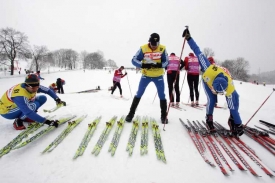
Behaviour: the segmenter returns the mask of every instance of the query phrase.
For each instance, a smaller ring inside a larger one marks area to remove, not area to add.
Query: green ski
[[[113,116],[109,122],[106,122],[106,126],[98,140],[97,143],[94,148],[92,152],[92,154],[95,154],[97,156],[100,152],[108,136],[108,135],[110,132],[117,118],[117,116]]]
[[[98,123],[99,123],[101,119],[101,115],[100,117],[97,117],[92,123],[88,124],[88,128],[82,140],[82,141],[79,146],[73,158],[74,159],[75,159],[79,156],[83,155],[84,151],[85,151],[88,144],[89,143],[92,136],[96,128]]]

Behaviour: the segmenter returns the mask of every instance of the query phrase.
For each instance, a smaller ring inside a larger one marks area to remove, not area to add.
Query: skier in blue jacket
[[[203,73],[202,78],[203,76],[203,83],[204,89],[208,99],[206,111],[206,120],[207,126],[210,131],[214,132],[215,130],[213,123],[213,114],[215,102],[215,98],[214,96],[218,94],[225,95],[229,110],[230,110],[230,116],[228,120],[228,124],[233,135],[238,136],[242,135],[244,132],[241,118],[238,111],[239,107],[239,96],[233,84],[233,81],[229,72],[228,71],[216,65],[212,65],[200,50],[196,43],[191,36],[188,28],[186,28],[183,33],[182,38],[183,36],[187,40],[190,47],[198,58]]]

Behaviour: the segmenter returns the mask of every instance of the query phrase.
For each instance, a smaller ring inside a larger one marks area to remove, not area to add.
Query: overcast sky
[[[141,0],[137,1],[125,0],[0,0],[0,28],[11,27],[19,31],[24,33],[28,36],[30,44],[39,46],[46,45],[50,51],[63,48],[72,49],[78,52],[84,51],[93,52],[100,50],[104,53],[105,59],[113,59],[118,65],[132,66],[131,59],[141,45],[147,43],[150,34],[154,32],[159,33],[160,37],[160,42],[167,47],[168,53],[174,52],[179,56],[182,48],[183,39],[181,36],[185,25],[189,25],[191,34],[202,50],[207,47],[212,49],[215,53],[215,58],[220,61],[242,57],[250,63],[250,73],[256,73],[275,70],[275,61],[273,54],[275,51],[275,9],[275,0],[187,0]],[[185,45],[183,57],[187,55],[190,51],[189,46]]]

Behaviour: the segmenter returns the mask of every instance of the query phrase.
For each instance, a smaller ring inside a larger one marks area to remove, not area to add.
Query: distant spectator
[[[40,76],[40,71],[37,71],[36,75],[37,75],[40,80],[44,80],[45,79]]]
[[[60,78],[58,78],[56,82],[57,86],[58,93],[63,94],[64,94],[63,84],[64,86],[65,84],[65,80],[64,80]]]

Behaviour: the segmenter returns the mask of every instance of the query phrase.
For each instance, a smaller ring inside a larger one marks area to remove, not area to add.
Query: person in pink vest
[[[189,56],[187,57],[185,57],[184,63],[186,71],[187,71],[187,79],[190,91],[191,106],[194,107],[195,105],[199,105],[199,90],[198,92],[199,79],[200,69],[198,59],[193,53],[189,53]],[[195,97],[196,101],[194,104],[194,89],[195,91]]]
[[[179,83],[180,71],[184,66],[184,62],[179,57],[174,54],[176,53],[171,53],[169,57],[169,62],[167,68],[166,66],[167,74],[167,80],[169,91],[170,105],[173,106],[179,107],[180,99]],[[176,103],[174,103],[173,87],[175,87],[176,101]]]
[[[123,97],[122,94],[122,89],[120,83],[121,78],[122,78],[127,75],[127,73],[126,71],[124,75],[122,72],[122,71],[124,68],[124,66],[121,66],[119,69],[115,70],[114,76],[113,79],[113,86],[111,87],[112,91],[111,93],[112,95],[118,86],[120,92],[120,96]]]

